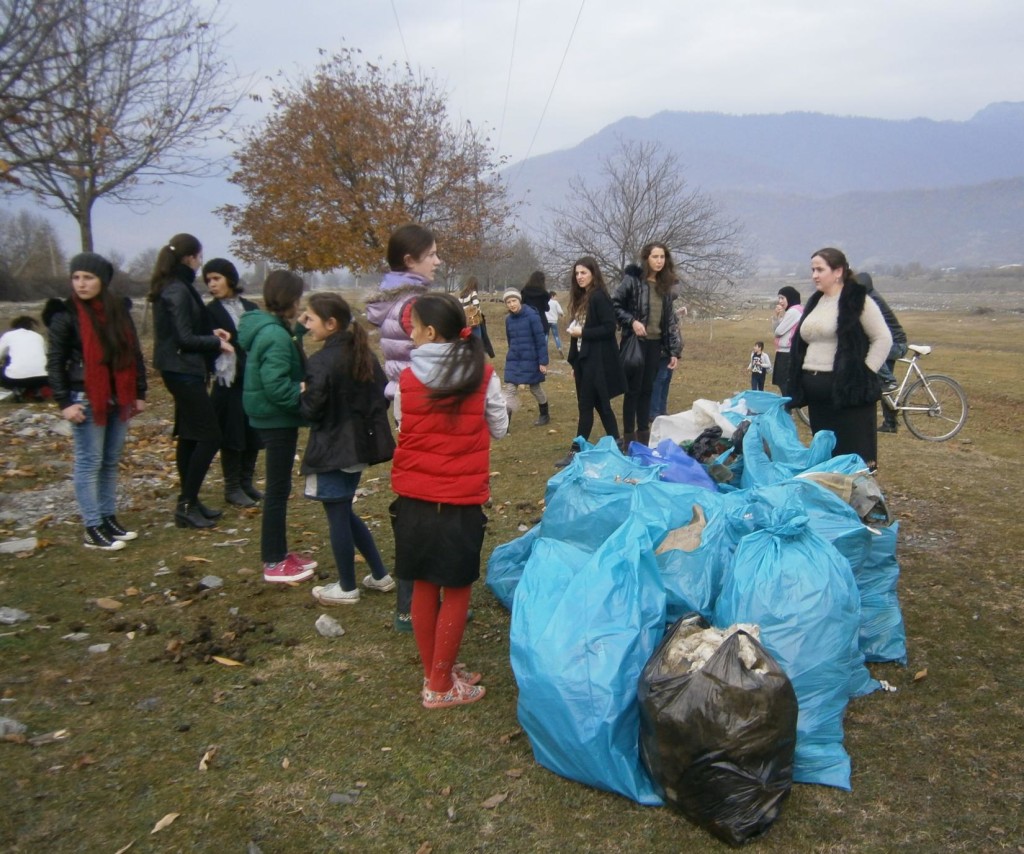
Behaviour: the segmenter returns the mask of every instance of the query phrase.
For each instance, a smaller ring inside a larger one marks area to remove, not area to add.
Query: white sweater
[[[800,328],[801,338],[808,344],[803,363],[803,370],[832,372],[836,353],[839,293],[831,297],[823,294],[813,311],[806,315]],[[876,373],[884,363],[892,344],[892,337],[881,312],[874,300],[867,297],[861,317],[861,324],[870,342],[869,349],[865,361],[868,367]]]

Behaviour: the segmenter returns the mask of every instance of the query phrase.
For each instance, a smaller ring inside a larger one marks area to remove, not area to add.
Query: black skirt
[[[196,441],[211,441],[221,444],[221,433],[217,417],[204,379],[196,376],[164,371],[162,375],[164,383],[174,400],[175,421],[173,435],[181,439]]]
[[[389,507],[395,543],[395,557],[394,574],[400,579],[426,581],[446,587],[461,587],[470,585],[480,577],[481,554],[487,519],[480,505],[453,505],[430,502],[399,496]]]

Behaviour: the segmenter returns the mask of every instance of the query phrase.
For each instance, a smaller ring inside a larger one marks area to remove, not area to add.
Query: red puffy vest
[[[485,415],[486,390],[494,369],[487,364],[480,388],[453,411],[444,410],[429,398],[430,389],[417,379],[410,368],[403,370],[399,378],[401,394],[401,426],[392,467],[392,488],[398,495],[431,502],[459,505],[482,505],[489,499],[489,468],[490,434]]]

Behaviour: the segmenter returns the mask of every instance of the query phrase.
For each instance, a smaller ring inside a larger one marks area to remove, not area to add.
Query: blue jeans
[[[667,414],[667,404],[670,384],[675,372],[668,369],[669,357],[662,355],[659,360],[657,372],[652,387],[650,410],[650,418],[651,422],[658,416]]]
[[[557,350],[562,351],[562,346],[558,331],[557,325],[553,322],[549,327],[549,331],[554,341]]]
[[[85,526],[92,527],[101,525],[104,517],[115,515],[118,467],[127,432],[128,422],[119,419],[116,406],[108,406],[108,423],[104,426],[94,424],[91,407],[83,392],[77,392],[72,395],[72,402],[83,406],[87,418],[83,423],[72,425],[74,445],[74,459],[73,472],[75,495]]]

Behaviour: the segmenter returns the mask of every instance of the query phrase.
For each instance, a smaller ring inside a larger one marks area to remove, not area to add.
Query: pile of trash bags
[[[805,448],[780,396],[748,391],[720,404],[701,402],[701,413],[656,419],[651,438],[663,433],[654,449],[632,444],[626,457],[608,436],[578,453],[572,463],[548,481],[543,520],[524,535],[495,549],[488,563],[487,586],[511,612],[510,658],[519,689],[518,716],[540,764],[563,776],[652,805],[673,801],[641,758],[641,678],[671,625],[697,615],[717,630],[738,624],[756,625],[765,654],[789,681],[798,704],[791,768],[792,781],[850,788],[850,759],[843,746],[843,717],[848,700],[878,689],[864,662],[907,662],[905,633],[896,591],[899,572],[895,549],[899,531],[863,461],[855,455],[831,457],[835,437],[824,430]],[[686,450],[709,427],[721,428],[727,448],[714,458],[691,456]],[[763,830],[765,821],[748,818],[738,836]],[[728,444],[741,426],[742,443]]]

